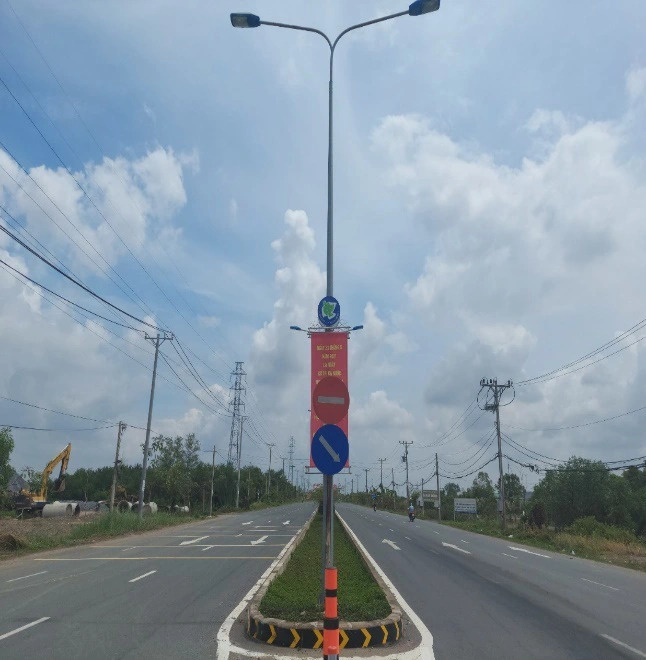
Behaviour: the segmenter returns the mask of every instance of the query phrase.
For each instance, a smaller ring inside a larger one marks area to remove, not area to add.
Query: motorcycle
[[[376,505],[377,504],[373,503],[373,511],[376,512]]]
[[[410,522],[414,522],[415,518],[415,513],[413,512],[409,512],[409,520]]]

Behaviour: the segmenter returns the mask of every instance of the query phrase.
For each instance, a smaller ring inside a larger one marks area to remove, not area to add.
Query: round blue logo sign
[[[318,319],[321,324],[326,327],[334,327],[339,323],[340,317],[340,305],[337,299],[331,296],[326,296],[318,303]]]

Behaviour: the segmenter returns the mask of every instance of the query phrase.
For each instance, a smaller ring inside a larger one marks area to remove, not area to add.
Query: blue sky
[[[367,326],[351,340],[351,461],[378,474],[377,455],[388,458],[402,483],[398,440],[411,439],[412,479],[428,478],[436,449],[449,463],[475,458],[442,473],[454,476],[477,460],[493,422],[488,414],[463,433],[476,414],[442,437],[474,399],[482,376],[519,380],[547,372],[594,349],[643,318],[645,171],[646,48],[643,38],[646,8],[641,0],[604,4],[576,0],[554,8],[538,2],[445,0],[437,13],[417,18],[405,17],[351,34],[339,45],[335,66],[335,290],[348,321]],[[129,247],[110,231],[4,87],[0,88],[0,139],[143,301],[146,313],[175,331],[183,344],[211,367],[195,365],[224,404],[234,360],[243,360],[248,371],[250,434],[243,453],[250,462],[267,461],[265,442],[276,442],[283,457],[293,434],[301,457],[307,454],[308,352],[305,340],[286,329],[290,323],[309,324],[324,288],[326,195],[327,55],[325,43],[314,35],[276,29],[233,30],[228,19],[230,11],[254,11],[265,19],[315,26],[333,35],[348,25],[406,8],[401,3],[201,2],[0,2],[0,76]],[[150,373],[0,271],[1,326],[0,394],[69,413],[144,425]],[[504,410],[503,426],[521,446],[560,459],[576,454],[612,460],[646,454],[639,412],[605,424],[559,432],[525,432],[510,427],[551,428],[581,424],[638,408],[645,381],[640,341],[611,358],[561,378],[519,389],[516,401]],[[144,314],[0,171],[0,200],[14,216],[98,292],[136,315]],[[202,443],[227,455],[227,420],[161,378],[155,406],[154,428],[167,433],[196,432]],[[100,309],[8,240],[0,238],[0,254],[29,276],[82,304]],[[16,431],[15,466],[41,465],[71,434]],[[113,453],[115,429],[73,434],[75,465],[107,465]],[[74,420],[0,400],[0,423],[72,429]],[[63,225],[65,221],[2,149],[0,161]],[[150,365],[151,349],[141,340],[120,331],[111,341]],[[125,445],[126,460],[137,461],[142,432],[131,429]],[[165,292],[161,293],[129,253],[130,249]],[[504,452],[523,463],[525,457],[510,446]],[[44,56],[39,56],[17,15]],[[159,373],[175,380],[164,364]],[[537,478],[524,469],[528,485]]]

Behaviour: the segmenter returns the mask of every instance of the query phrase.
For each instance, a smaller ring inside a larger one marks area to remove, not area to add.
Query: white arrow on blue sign
[[[341,471],[347,462],[349,454],[349,444],[348,439],[341,427],[331,424],[323,426],[317,430],[312,440],[311,452],[314,463],[321,473],[328,475],[336,474]]]

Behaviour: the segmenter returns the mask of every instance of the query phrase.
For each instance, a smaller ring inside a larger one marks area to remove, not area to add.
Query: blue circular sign
[[[321,473],[328,475],[336,474],[341,471],[348,461],[349,453],[349,444],[347,436],[341,428],[332,424],[328,424],[323,426],[317,430],[312,439],[311,452],[314,463]]]
[[[340,305],[337,299],[331,296],[326,296],[318,303],[318,318],[321,324],[326,327],[333,327],[337,325],[340,319]]]

